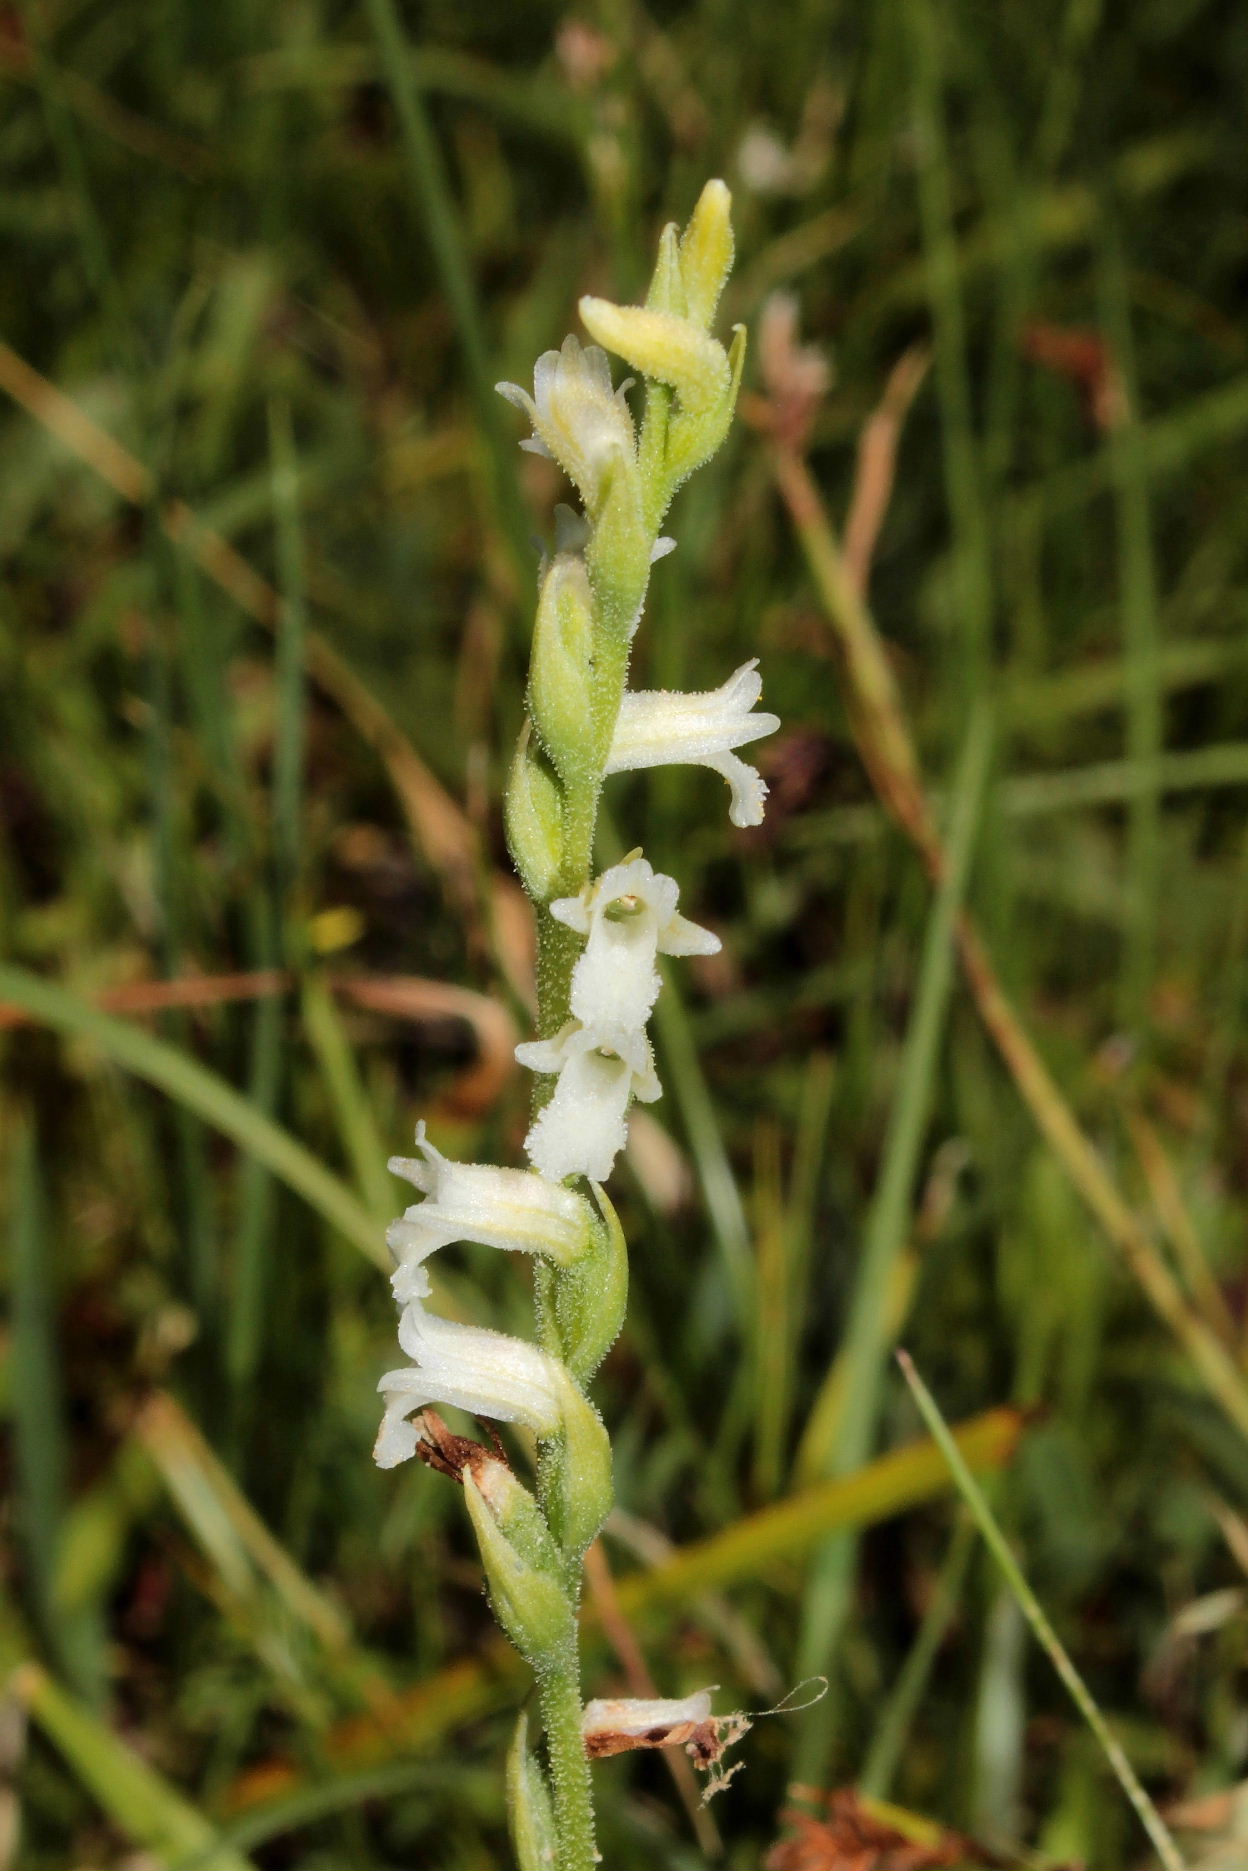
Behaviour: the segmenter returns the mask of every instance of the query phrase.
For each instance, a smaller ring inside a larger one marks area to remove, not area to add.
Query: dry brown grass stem
[[[870,570],[880,530],[891,498],[899,439],[909,408],[922,383],[930,362],[930,351],[923,345],[914,345],[902,354],[890,373],[881,400],[862,428],[844,532],[843,556],[849,576],[860,593],[867,592]]]

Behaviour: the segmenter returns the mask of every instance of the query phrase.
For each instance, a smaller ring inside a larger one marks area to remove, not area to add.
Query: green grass
[[[764,1864],[796,1768],[984,1836],[1013,1863],[1138,1867],[1143,1838],[1090,1733],[967,1533],[935,1452],[887,1355],[901,1336],[951,1422],[1009,1405],[1026,1413],[1011,1461],[986,1461],[992,1520],[1138,1778],[1163,1812],[1248,1779],[1242,1720],[1242,1570],[1210,1502],[1246,1519],[1248,939],[1248,396],[1241,126],[1248,34],[1229,4],[973,8],[962,0],[528,8],[402,3],[91,7],[59,0],[13,16],[0,47],[0,343],[0,1004],[0,1160],[8,1322],[0,1336],[0,1428],[9,1501],[0,1656],[32,1719],[14,1767],[22,1871],[117,1866],[489,1871],[507,1864],[501,1766],[523,1680],[496,1647],[459,1501],[433,1474],[373,1469],[377,1377],[395,1361],[382,1229],[404,1198],[383,1167],[422,1116],[454,1155],[516,1162],[527,1116],[507,1023],[524,1024],[525,936],[503,870],[499,798],[517,725],[538,548],[564,492],[492,395],[571,328],[579,293],[636,294],[658,230],[716,173],[733,186],[740,260],[725,312],[756,327],[768,290],[798,294],[804,332],[835,364],[810,463],[834,528],[848,513],[859,438],[902,351],[925,342],[934,360],[906,418],[868,595],[945,837],[964,854],[936,894],[863,771],[821,595],[775,486],[766,440],[746,423],[677,504],[635,655],[638,684],[707,687],[756,654],[783,731],[761,751],[773,792],[762,832],[733,832],[718,779],[695,769],[609,783],[611,837],[680,877],[683,909],[723,935],[724,960],[680,971],[655,1020],[664,1097],[615,1187],[634,1262],[631,1319],[595,1390],[614,1435],[622,1518],[605,1541],[624,1608],[662,1694],[721,1682],[723,1707],[766,1708],[810,1670],[831,1678],[826,1703],[756,1725],[715,1816],[731,1868]],[[975,919],[1020,1021],[1140,1226],[1141,1256],[1115,1254],[981,1026],[951,940],[958,899]],[[659,1763],[634,1755],[598,1772],[607,1865],[705,1862]],[[446,1254],[441,1304],[523,1333],[530,1301],[514,1263]],[[1106,345],[1124,392],[1117,422],[1098,426],[1080,382],[1036,358],[1037,327]],[[400,979],[472,990],[458,1002],[420,988],[380,1006],[352,985]],[[600,1634],[588,1643],[590,1694],[620,1690],[624,1673]],[[1177,1829],[1182,1852],[1230,1867],[1244,1844]],[[981,710],[995,726],[982,781],[957,772]]]

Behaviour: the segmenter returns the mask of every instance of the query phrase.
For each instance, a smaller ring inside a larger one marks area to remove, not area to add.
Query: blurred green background
[[[740,254],[724,317],[752,327],[781,289],[832,368],[809,456],[833,528],[877,499],[870,605],[942,813],[976,702],[993,727],[965,895],[1020,1016],[1137,1222],[1135,1260],[1114,1252],[987,1039],[916,854],[880,808],[854,743],[831,626],[754,423],[679,495],[636,652],[635,683],[708,688],[756,654],[783,730],[759,750],[772,795],[761,832],[733,832],[719,780],[697,769],[611,782],[612,834],[680,877],[683,909],[723,934],[725,956],[680,971],[656,1031],[664,1091],[615,1179],[635,1265],[629,1324],[596,1389],[616,1443],[620,1515],[604,1542],[624,1616],[664,1695],[721,1682],[720,1707],[767,1708],[813,1666],[833,1681],[820,1710],[759,1722],[731,1789],[695,1822],[654,1755],[597,1770],[610,1871],[766,1863],[790,1780],[866,1787],[1031,1864],[1141,1865],[1146,1842],[927,1450],[841,1483],[846,1450],[906,1450],[921,1424],[887,1364],[836,1365],[848,1326],[907,1344],[953,1422],[988,1410],[993,1504],[1053,1622],[1196,1864],[1246,1863],[1248,1482],[1245,1243],[1248,943],[1248,213],[1244,153],[1248,11],[1198,0],[637,5],[362,4],[60,0],[0,9],[0,547],[7,577],[0,638],[0,1166],[7,1247],[0,1632],[0,1867],[480,1871],[507,1864],[499,1761],[525,1681],[495,1640],[454,1488],[423,1470],[375,1470],[376,1379],[396,1361],[381,1231],[403,1197],[383,1166],[422,1114],[453,1155],[515,1162],[524,1128],[525,908],[504,876],[498,793],[518,722],[537,555],[563,491],[492,390],[572,329],[578,294],[638,295],[658,231],[717,173],[732,185]],[[444,1253],[446,1302],[524,1333],[525,1280],[507,1256]],[[837,1871],[835,1827],[809,1824],[777,1867]],[[623,1692],[626,1672],[601,1633],[588,1640],[588,1693]],[[1167,1323],[1142,1292],[1159,1268],[1179,1298]]]

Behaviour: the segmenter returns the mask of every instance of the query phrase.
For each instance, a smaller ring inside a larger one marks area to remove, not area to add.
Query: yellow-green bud
[[[722,180],[712,180],[705,185],[680,243],[679,260],[687,317],[704,330],[709,330],[722,291],[733,263],[734,253],[730,192]]]
[[[620,462],[607,481],[605,494],[587,550],[587,563],[600,628],[607,642],[617,645],[627,642],[636,628],[649,577],[652,536],[645,519],[641,473],[635,461]],[[605,724],[608,745],[611,724]],[[618,694],[612,696],[613,707],[618,703]]]
[[[506,1791],[511,1835],[519,1871],[553,1871],[556,1862],[557,1840],[550,1793],[540,1764],[527,1747],[528,1719],[523,1710],[518,1717],[506,1765]]]
[[[528,698],[531,719],[552,762],[564,782],[573,782],[594,760],[590,721],[594,692],[594,603],[585,562],[579,553],[558,553],[546,572],[539,600],[529,677]]]
[[[463,1472],[466,1503],[476,1534],[492,1607],[498,1620],[519,1651],[534,1664],[549,1657],[568,1641],[575,1618],[560,1577],[559,1559],[534,1499],[503,1463],[490,1458]]]
[[[538,902],[548,901],[557,891],[563,854],[562,799],[557,780],[544,763],[540,748],[534,742],[531,723],[526,718],[517,744],[503,804],[509,850],[526,889]]]
[[[644,375],[668,384],[675,390],[684,408],[703,411],[720,403],[728,389],[731,375],[727,356],[722,346],[686,319],[674,314],[635,306],[619,306],[605,300],[587,296],[579,302],[582,321],[599,344],[618,355]]]
[[[685,315],[685,288],[681,272],[679,231],[675,223],[668,223],[660,238],[658,257],[645,302],[649,309],[678,316]]]

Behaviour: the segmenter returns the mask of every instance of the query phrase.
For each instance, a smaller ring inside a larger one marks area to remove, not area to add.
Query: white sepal
[[[615,1033],[609,1037],[573,1019],[551,1040],[524,1043],[516,1049],[517,1061],[535,1071],[558,1074],[554,1092],[535,1120],[525,1139],[525,1149],[534,1168],[553,1182],[580,1173],[597,1182],[605,1182],[627,1138],[626,1113],[633,1098],[653,1103],[661,1094],[649,1041],[643,1030]]]
[[[410,1207],[387,1230],[387,1241],[399,1264],[391,1282],[397,1300],[404,1303],[422,1288],[417,1276],[427,1255],[454,1241],[471,1241],[506,1250],[543,1254],[559,1265],[568,1266],[590,1247],[594,1212],[584,1198],[528,1171],[454,1162],[441,1154],[427,1139],[423,1120],[416,1128],[416,1143],[424,1158],[391,1158],[389,1168],[421,1191],[426,1199]]]
[[[761,824],[767,788],[759,773],[731,750],[771,733],[780,725],[778,715],[754,711],[763,687],[755,659],[741,666],[718,690],[692,693],[653,691],[625,693],[622,701],[606,768],[608,774],[669,764],[701,764],[720,772],[731,788],[730,818],[739,827]]]
[[[596,345],[582,346],[574,335],[567,336],[561,349],[544,352],[535,364],[533,396],[516,384],[502,383],[495,386],[500,394],[530,416],[535,434],[521,446],[554,458],[577,486],[589,510],[596,510],[603,495],[606,475],[614,462],[635,459],[633,419],[622,393],[613,389],[607,353]]]
[[[655,964],[657,954],[680,956],[717,953],[721,945],[715,934],[677,914],[678,886],[671,877],[655,872],[646,859],[637,856],[606,871],[576,897],[558,899],[550,904],[551,916],[588,940],[572,974],[570,1006],[575,1019],[607,1036],[644,1027],[662,985]]]

